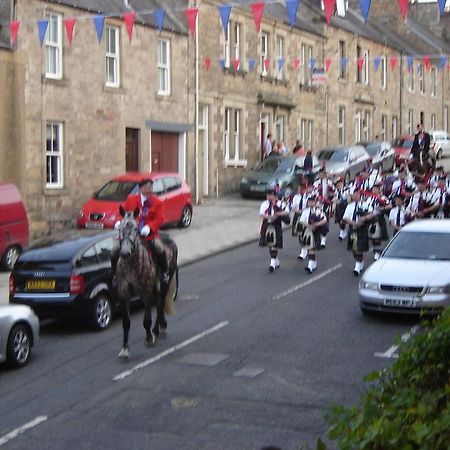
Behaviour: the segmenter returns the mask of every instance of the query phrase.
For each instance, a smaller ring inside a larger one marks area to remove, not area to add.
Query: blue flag
[[[283,67],[285,63],[285,59],[284,58],[280,58],[277,60],[278,70],[278,71],[282,71],[281,70]]]
[[[43,43],[46,33],[48,26],[49,21],[48,19],[38,20],[38,27],[39,37],[41,48],[43,44]]]
[[[360,0],[360,7],[362,15],[364,19],[364,22],[367,23],[369,12],[371,4],[371,0]]]
[[[377,55],[374,59],[374,70],[377,71],[379,66],[381,62],[381,58],[378,56]]]
[[[220,59],[219,62],[222,70],[224,70],[225,66],[225,59]]]
[[[440,62],[438,68],[441,70],[443,70],[447,64],[448,58],[446,55],[441,55],[440,58]]]
[[[253,58],[249,58],[248,61],[248,67],[249,71],[250,71],[254,70],[256,63],[255,59]]]
[[[348,63],[348,58],[341,58],[340,60],[340,64],[341,68],[345,69]]]
[[[444,13],[445,9],[446,0],[438,0],[440,14],[442,15]]]
[[[158,9],[154,11],[154,14],[156,22],[157,27],[160,33],[161,33],[164,23],[164,22],[166,11],[162,9]]]
[[[414,57],[412,56],[407,56],[407,66],[408,70],[412,70],[413,65],[414,61]]]
[[[99,44],[101,43],[104,28],[105,16],[101,15],[98,15],[93,17],[94,24],[95,26]]]
[[[291,30],[294,27],[297,15],[298,8],[299,6],[300,0],[287,0],[286,3],[287,12],[289,17],[289,21],[291,26]]]
[[[310,60],[309,58],[309,67],[312,71],[313,70],[316,64],[316,60],[315,58],[311,58]]]
[[[229,19],[231,11],[231,6],[229,5],[221,5],[219,8],[220,15],[225,35],[227,34],[227,31]]]

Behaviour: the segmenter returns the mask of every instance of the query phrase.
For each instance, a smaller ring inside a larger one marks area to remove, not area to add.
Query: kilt
[[[368,228],[367,224],[365,224],[355,229],[351,225],[349,229],[347,245],[347,249],[356,253],[364,253],[369,251],[369,247]],[[354,239],[356,236],[356,244],[354,249]]]
[[[281,219],[277,219],[276,221],[270,224],[264,219],[260,229],[259,246],[263,247],[278,248],[280,249],[283,248],[283,239],[282,226]],[[269,225],[272,225],[275,231],[275,241],[274,245],[269,245],[266,241],[266,232]]]
[[[347,206],[347,202],[345,201],[341,202],[338,202],[336,205],[334,216],[335,219],[335,223],[339,223],[342,221],[345,210]]]
[[[378,214],[375,218],[373,222],[368,224],[368,227],[370,227],[376,223],[378,223],[380,230],[380,237],[376,238],[373,238],[373,240],[377,240],[384,241],[389,239],[388,231],[385,216],[384,214]]]

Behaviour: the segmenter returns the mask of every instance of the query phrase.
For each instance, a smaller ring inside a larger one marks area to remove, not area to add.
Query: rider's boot
[[[157,255],[158,260],[158,264],[160,268],[161,272],[161,282],[164,284],[168,284],[169,280],[169,274],[167,257],[165,252],[164,250],[161,254]]]

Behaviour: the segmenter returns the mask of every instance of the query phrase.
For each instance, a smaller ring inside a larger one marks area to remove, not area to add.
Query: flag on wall
[[[38,29],[39,39],[41,47],[42,47],[43,43],[46,33],[48,26],[49,20],[47,19],[43,19],[38,21]]]
[[[409,55],[408,57],[407,55],[407,67],[408,71],[412,71],[413,69],[414,57]]]
[[[374,59],[374,70],[377,71],[381,61],[381,58],[378,56],[377,55]]]
[[[300,0],[287,0],[286,3],[286,7],[291,27],[291,29],[294,27],[297,15],[298,8],[299,6]]]
[[[14,21],[10,23],[10,40],[11,46],[15,46],[17,39],[18,29],[19,31],[20,26],[20,22],[18,21]]]
[[[104,28],[105,16],[101,15],[98,15],[93,17],[93,21],[94,23],[99,45],[101,42]]]
[[[73,38],[74,28],[76,22],[76,18],[66,18],[63,20],[65,27],[66,33],[69,45],[69,47],[72,43]]]
[[[252,3],[251,6],[252,11],[255,24],[256,30],[259,34],[261,21],[265,6],[265,3]]]
[[[199,9],[197,8],[189,8],[185,10],[185,14],[188,24],[191,33],[194,37],[196,30],[196,22]]]
[[[130,42],[131,42],[132,38],[132,35],[135,22],[136,13],[134,11],[132,12],[128,12],[123,14],[123,19],[125,23]]]
[[[161,33],[164,24],[165,14],[166,14],[165,10],[161,9],[156,9],[158,10],[155,10],[153,14],[154,14],[157,27],[160,33]]]
[[[231,11],[231,6],[229,5],[222,5],[220,6],[219,7],[219,11],[224,31],[225,36],[227,33],[228,24]]]

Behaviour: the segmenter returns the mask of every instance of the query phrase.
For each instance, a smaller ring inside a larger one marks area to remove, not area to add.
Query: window
[[[367,50],[364,52],[364,56],[363,75],[363,83],[367,85],[369,84],[370,80],[369,81],[370,65],[370,54],[369,50]]]
[[[431,96],[434,97],[436,96],[436,68],[432,68],[431,71]]]
[[[269,59],[269,34],[266,32],[262,32],[261,37],[261,74],[266,77],[268,73],[265,65],[265,61]]]
[[[340,62],[346,58],[346,54],[345,43],[344,41],[339,41],[339,62],[340,66],[339,71],[339,78],[344,80],[347,76],[347,69],[346,65],[345,65]]]
[[[408,90],[411,92],[415,91],[414,90],[414,72],[413,68],[410,69],[408,73]]]
[[[354,138],[355,142],[359,142],[361,141],[362,121],[361,115],[361,111],[356,111],[355,117],[355,121]]]
[[[393,140],[398,134],[398,118],[397,116],[393,116],[392,119],[392,123],[391,136]]]
[[[48,25],[45,42],[45,50],[46,78],[58,79],[62,79],[63,75],[62,68],[62,15],[51,13],[48,16]]]
[[[338,109],[338,127],[339,141],[339,145],[345,145],[345,108],[341,106]]]
[[[284,140],[284,116],[278,115],[275,119],[275,138],[277,142],[283,142]]]
[[[419,92],[422,94],[426,93],[425,92],[425,86],[424,71],[424,67],[423,65],[419,65],[418,68],[419,86]]]
[[[162,177],[157,179],[155,179],[153,183],[153,193],[158,196],[164,193],[165,193],[165,189]]]
[[[46,188],[63,188],[63,124],[61,123],[52,122],[46,124]]]
[[[387,117],[386,115],[382,115],[381,118],[381,132],[382,140],[385,141],[387,140]]]
[[[170,95],[170,41],[166,39],[158,39],[157,64],[158,88],[158,95]]]
[[[105,30],[106,40],[106,86],[111,87],[119,87],[120,83],[119,70],[119,28],[117,27],[107,26]]]
[[[77,261],[76,265],[78,266],[76,267],[86,267],[94,264],[98,264],[97,254],[96,250],[94,246],[92,246],[87,249]]]
[[[363,128],[363,136],[364,140],[368,141],[370,137],[370,113],[369,111],[365,111],[364,113]]]
[[[411,109],[409,109],[408,114],[408,123],[407,128],[408,134],[412,135],[413,134],[414,126],[414,119],[413,110]]]
[[[437,127],[436,114],[431,114],[431,127],[429,127],[433,130],[435,130]]]
[[[163,180],[165,187],[166,192],[169,192],[177,190],[180,188],[181,188],[181,180],[176,177],[165,177]]]
[[[238,23],[234,23],[234,52],[234,56],[235,60],[239,60],[239,62],[242,58],[241,51],[241,25]]]
[[[113,246],[114,243],[113,238],[109,237],[109,238],[103,240],[95,244],[95,249],[99,258],[100,262],[105,262],[110,263],[111,259],[111,253]]]
[[[387,63],[386,56],[382,56],[380,60],[381,72],[380,70],[381,78],[381,87],[384,91],[387,87]]]
[[[225,35],[225,39],[223,47],[224,49],[224,67],[229,69],[233,60],[242,61],[241,48],[241,27],[240,23],[229,21]]]
[[[277,63],[276,72],[276,78],[281,80],[283,77],[283,67],[281,67],[280,61],[284,59],[284,38],[281,36],[277,36],[276,41],[276,65]]]
[[[356,81],[357,83],[361,83],[362,81],[362,73],[363,69],[361,66],[361,69],[357,63],[356,65]],[[358,44],[356,47],[356,55],[357,61],[361,58],[362,52],[361,48]],[[359,140],[360,139],[356,140],[359,141]]]
[[[225,39],[223,47],[224,53],[223,57],[224,61],[224,65],[225,69],[230,67],[231,55],[231,50],[230,46],[231,46],[230,38],[230,34],[231,22],[228,22],[225,34]]]
[[[308,149],[309,150],[314,150],[314,120],[303,119],[301,120],[300,131],[300,138],[303,143],[304,148]]]
[[[311,74],[312,72],[311,61],[313,58],[313,47],[306,44],[301,44],[301,54],[300,58],[301,62],[301,84],[307,86],[311,85]]]
[[[445,131],[449,132],[449,108],[450,107],[446,106],[444,108],[444,127]]]
[[[243,158],[241,140],[241,135],[240,131],[242,127],[241,124],[241,118],[242,114],[240,109],[227,108],[225,109],[224,124],[224,154],[225,162],[242,162]]]

